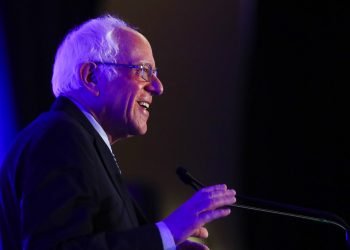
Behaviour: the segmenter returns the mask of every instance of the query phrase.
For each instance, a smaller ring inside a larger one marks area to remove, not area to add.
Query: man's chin
[[[145,135],[147,131],[147,125],[145,125],[141,127],[139,126],[133,127],[133,128],[129,130],[129,135],[132,136]]]
[[[138,127],[134,126],[135,127],[129,127],[126,131],[125,129],[122,133],[120,130],[118,134],[117,132],[113,138],[113,140],[112,144],[113,144],[118,141],[128,138],[136,136],[145,135],[147,131],[147,126],[142,127]]]

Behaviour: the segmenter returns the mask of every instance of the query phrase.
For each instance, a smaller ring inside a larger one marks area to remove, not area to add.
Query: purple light
[[[2,25],[2,21],[0,19],[0,164],[3,159],[4,155],[8,149],[16,133],[15,115],[13,107],[11,88],[9,79],[8,66],[6,60],[6,52],[5,39]]]

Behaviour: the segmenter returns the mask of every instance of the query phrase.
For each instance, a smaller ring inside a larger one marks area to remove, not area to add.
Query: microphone
[[[302,219],[321,223],[330,224],[334,225],[339,227],[345,231],[346,242],[348,250],[350,250],[350,241],[349,234],[350,228],[348,224],[342,218],[335,214],[329,212],[318,210],[306,208],[288,204],[279,203],[274,201],[270,201],[247,196],[240,195],[236,195],[237,203],[226,207],[234,207],[260,212],[279,215]],[[197,191],[206,186],[192,176],[186,169],[182,167],[178,167],[176,172],[181,181],[188,185],[189,185]]]

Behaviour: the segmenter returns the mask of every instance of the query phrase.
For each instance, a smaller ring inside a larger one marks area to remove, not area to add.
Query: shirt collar
[[[78,107],[98,133],[106,144],[112,153],[113,154],[111,146],[109,142],[108,137],[106,133],[102,127],[96,120],[91,113],[86,110],[81,104],[72,98],[70,97],[66,97],[68,98]]]

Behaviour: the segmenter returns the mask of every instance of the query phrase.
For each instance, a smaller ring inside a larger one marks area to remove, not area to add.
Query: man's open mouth
[[[150,103],[143,101],[139,101],[138,103],[139,105],[147,110],[149,110],[150,106]]]

